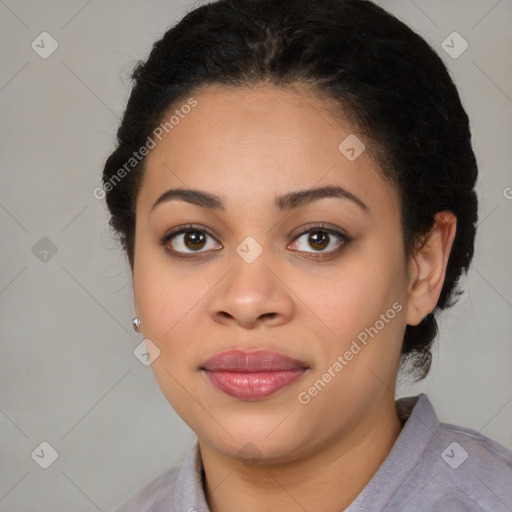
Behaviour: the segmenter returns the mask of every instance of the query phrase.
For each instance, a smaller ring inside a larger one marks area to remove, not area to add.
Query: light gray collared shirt
[[[375,474],[345,512],[371,512],[375,511],[398,512],[512,512],[512,451],[474,430],[447,423],[440,422],[428,397],[423,393],[417,396],[405,397],[395,401],[398,414],[404,425],[390,452]],[[203,466],[197,441],[186,453],[184,460],[142,487],[115,512],[210,512],[205,497],[202,481]]]

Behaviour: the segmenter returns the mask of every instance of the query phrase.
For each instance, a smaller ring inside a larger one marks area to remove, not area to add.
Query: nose
[[[280,325],[289,321],[292,317],[294,310],[293,294],[283,278],[279,276],[277,271],[272,269],[267,259],[261,256],[250,264],[240,258],[239,261],[234,260],[234,265],[216,288],[210,306],[210,312],[214,321],[223,324],[235,324],[248,329],[256,328],[260,324],[271,326]]]

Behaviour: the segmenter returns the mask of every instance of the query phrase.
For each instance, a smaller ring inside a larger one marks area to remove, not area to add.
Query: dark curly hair
[[[478,203],[475,188],[478,170],[472,146],[469,120],[446,66],[425,40],[388,12],[367,0],[219,0],[195,8],[155,43],[146,61],[138,61],[132,75],[133,87],[117,136],[117,148],[107,159],[103,173],[103,187],[111,216],[110,225],[117,234],[133,271],[135,224],[135,204],[146,160],[141,158],[128,170],[126,164],[148,139],[171,109],[188,96],[214,84],[229,87],[248,87],[264,83],[284,88],[298,84],[310,87],[319,97],[334,100],[333,115],[345,116],[358,128],[383,177],[398,189],[401,205],[401,219],[405,254],[409,259],[433,226],[436,213],[446,210],[453,212],[457,218],[456,234],[447,266],[445,281],[435,310],[417,326],[406,325],[400,364],[410,363],[410,374],[421,380],[427,376],[432,362],[431,346],[438,332],[434,312],[452,306],[462,293],[457,286],[462,272],[467,273],[474,251]]]

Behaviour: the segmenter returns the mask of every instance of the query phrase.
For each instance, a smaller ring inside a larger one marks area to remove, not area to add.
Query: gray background
[[[105,204],[93,196],[105,160],[114,147],[114,136],[129,93],[128,75],[137,59],[146,58],[153,42],[194,5],[188,1],[131,1],[0,0],[0,57],[1,160],[0,219],[1,238],[0,293],[1,356],[0,361],[0,510],[6,512],[60,512],[112,510],[143,484],[180,460],[196,437],[170,407],[157,386],[150,368],[141,364],[132,352],[142,339],[131,330],[132,288],[128,264],[108,229]],[[422,34],[437,50],[450,69],[472,122],[475,150],[479,163],[480,224],[473,267],[463,282],[466,291],[457,305],[440,319],[441,335],[436,344],[434,365],[428,378],[415,386],[403,380],[397,390],[397,397],[426,392],[433,402],[440,420],[471,427],[512,449],[512,309],[511,228],[512,207],[511,138],[512,129],[511,0],[400,0],[378,2]],[[470,44],[459,58],[449,57],[440,44],[455,30]],[[44,60],[30,45],[45,30],[58,42],[58,49]],[[34,462],[50,456],[48,448],[40,458],[30,456],[44,440],[58,452],[58,458],[45,470]]]

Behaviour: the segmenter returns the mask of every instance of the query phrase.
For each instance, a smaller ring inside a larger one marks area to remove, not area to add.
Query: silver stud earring
[[[141,323],[139,318],[138,317],[134,317],[132,321],[132,324],[134,331],[139,332],[140,332],[140,327]]]

